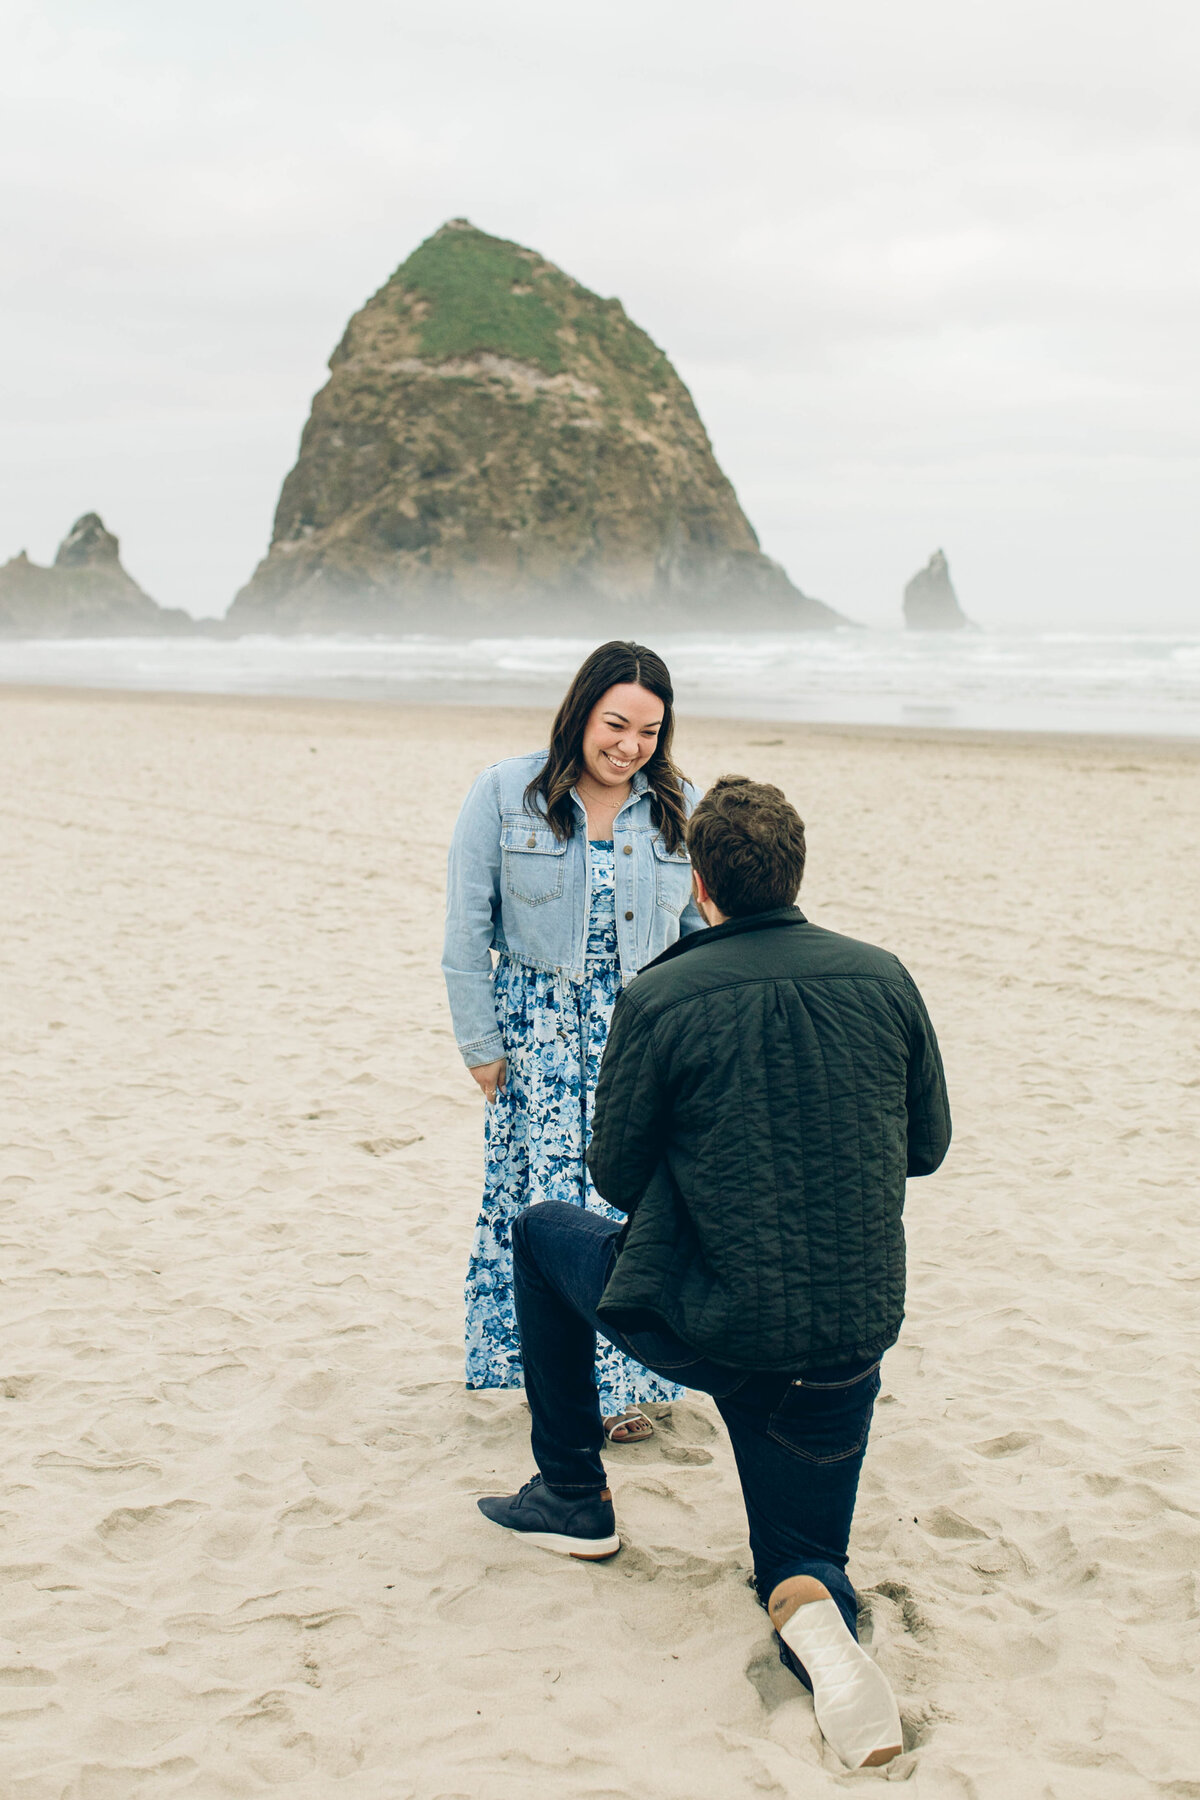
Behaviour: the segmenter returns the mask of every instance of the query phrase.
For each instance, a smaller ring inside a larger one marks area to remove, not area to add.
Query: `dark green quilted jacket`
[[[937,1040],[915,983],[894,955],[821,929],[789,908],[739,919],[681,939],[641,973],[619,998],[599,1080],[589,1165],[600,1195],[629,1216],[614,1271],[599,1306],[600,1316],[623,1330],[666,1326],[691,1347],[725,1364],[764,1371],[800,1371],[878,1355],[898,1337],[904,1311],[905,1251],[902,1217],[906,1177],[931,1173],[943,1161],[951,1137],[948,1104]]]

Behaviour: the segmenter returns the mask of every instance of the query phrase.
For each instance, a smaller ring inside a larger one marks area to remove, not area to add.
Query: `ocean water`
[[[841,629],[816,633],[650,634],[672,671],[679,708],[695,713],[768,719],[944,728],[1200,736],[1200,636],[1116,634],[966,632],[952,635]],[[534,637],[464,640],[423,636],[395,639],[352,637],[0,641],[0,683],[246,695],[314,696],[380,702],[454,702],[486,705],[553,704],[595,639]]]

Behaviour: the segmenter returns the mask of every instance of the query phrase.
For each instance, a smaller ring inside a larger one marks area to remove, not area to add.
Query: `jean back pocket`
[[[821,1464],[842,1461],[860,1454],[864,1449],[880,1384],[878,1360],[846,1380],[830,1381],[802,1378],[790,1383],[768,1422],[768,1436],[804,1461]]]

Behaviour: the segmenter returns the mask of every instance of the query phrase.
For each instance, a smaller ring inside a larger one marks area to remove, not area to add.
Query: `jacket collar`
[[[754,932],[782,927],[808,924],[807,919],[797,906],[791,906],[730,919],[717,926],[690,933],[680,938],[645,967],[654,968],[678,956],[722,940]]]

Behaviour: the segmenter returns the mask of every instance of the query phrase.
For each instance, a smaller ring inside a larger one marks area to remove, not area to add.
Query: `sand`
[[[0,1218],[2,1222],[0,1792],[4,1800],[126,1800],[283,1794],[291,1800],[703,1800],[832,1795],[857,1782],[907,1781],[914,1796],[982,1800],[1200,1796],[1194,1665],[1200,1537],[1195,1465],[1200,755],[1188,745],[981,738],[686,721],[681,758],[698,781],[733,769],[781,782],[810,823],[809,916],[895,949],[921,984],[943,1042],[957,1126],[944,1172],[910,1188],[910,1318],[886,1366],[851,1548],[867,1637],[899,1693],[909,1749],[886,1773],[845,1776],[816,1733],[809,1700],[780,1668],[751,1592],[739,1489],[709,1401],[689,1398],[650,1443],[613,1452],[608,1462],[626,1548],[609,1565],[577,1566],[526,1549],[480,1519],[473,1501],[532,1472],[521,1397],[461,1388],[461,1278],[481,1180],[480,1103],[451,1042],[438,968],[443,855],[460,796],[483,763],[544,740],[544,714],[1,691]]]

